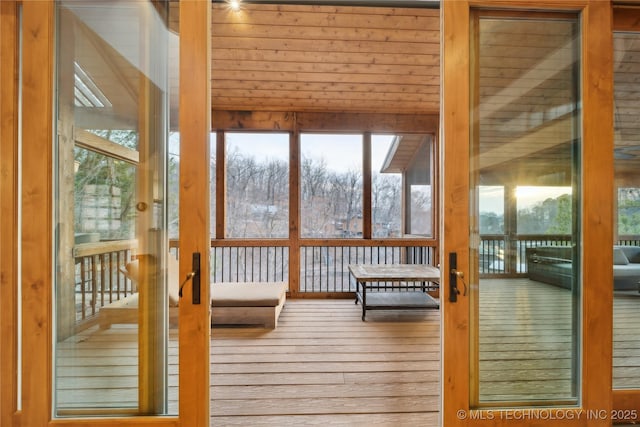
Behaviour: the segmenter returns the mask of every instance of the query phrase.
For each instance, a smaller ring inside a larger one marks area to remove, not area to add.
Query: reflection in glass
[[[477,291],[472,292],[472,319],[477,322],[471,345],[475,355],[471,366],[478,383],[471,400],[478,406],[509,406],[577,403],[579,383],[578,325],[580,289],[578,249],[580,245],[579,220],[579,116],[579,20],[557,15],[552,19],[492,18],[488,13],[479,17],[476,43],[478,54],[475,86],[477,103],[472,111],[474,127],[471,149],[471,186],[475,191],[471,241],[481,241],[479,255],[479,274]]]
[[[53,406],[55,416],[142,414],[177,413],[176,396],[169,404],[168,375],[177,376],[175,365],[168,367],[169,307],[176,304],[173,290],[177,288],[177,261],[168,246],[167,155],[169,130],[177,126],[176,78],[178,41],[173,14],[178,11],[177,3],[162,8],[159,2],[57,1],[56,101],[55,228],[55,306]]]
[[[640,33],[614,33],[614,53],[615,57],[614,80],[614,169],[617,198],[617,221],[614,225],[615,239],[613,258],[613,287],[614,293],[613,316],[613,388],[640,389],[640,376],[637,368],[640,357],[640,334],[637,326],[640,319],[640,160],[640,84],[637,79],[638,74],[636,57],[640,52]]]

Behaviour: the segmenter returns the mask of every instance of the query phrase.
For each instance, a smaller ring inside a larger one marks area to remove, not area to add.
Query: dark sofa
[[[526,249],[526,256],[529,279],[570,289],[572,282],[573,269],[572,254],[573,248],[569,246],[546,246]],[[640,246],[613,246],[613,284],[614,290],[639,290],[640,276]]]

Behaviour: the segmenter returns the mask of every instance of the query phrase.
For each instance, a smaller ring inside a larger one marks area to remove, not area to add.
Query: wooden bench
[[[278,318],[286,300],[287,282],[226,282],[211,284],[212,325],[262,325],[267,328],[273,328],[277,327]],[[123,324],[138,323],[138,294],[136,293],[101,308],[99,312],[99,324],[101,328],[106,329],[110,328],[112,324]],[[169,321],[172,326],[177,325],[178,313],[178,264],[174,257],[170,257],[168,266],[169,286],[168,294],[169,306]],[[133,261],[126,266],[126,274],[132,281],[137,279],[137,261]]]

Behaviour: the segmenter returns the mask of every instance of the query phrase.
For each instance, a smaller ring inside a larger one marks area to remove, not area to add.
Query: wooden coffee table
[[[362,320],[365,320],[366,310],[401,309],[418,309],[439,308],[439,302],[425,291],[433,288],[430,283],[440,283],[440,269],[429,265],[413,264],[350,264],[348,268],[356,283],[356,291],[355,304],[362,303]],[[377,292],[366,292],[375,288]]]

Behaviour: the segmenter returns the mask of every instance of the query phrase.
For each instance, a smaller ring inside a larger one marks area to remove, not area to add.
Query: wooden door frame
[[[16,327],[18,320],[17,266],[18,262],[18,216],[17,207],[19,199],[18,190],[18,30],[19,23],[18,6],[15,1],[1,1],[0,6],[0,170],[0,234],[2,238],[0,244],[0,284],[0,299],[2,303],[0,314],[0,401],[0,425],[11,425],[18,411],[18,397],[17,393],[18,377],[18,332]]]
[[[21,395],[17,396],[17,347],[12,337],[17,337],[17,314],[16,287],[2,286],[3,307],[1,323],[3,333],[2,382],[2,425],[79,427],[94,425],[209,426],[209,305],[192,306],[181,303],[180,338],[180,417],[147,416],[76,419],[53,419],[52,413],[53,259],[53,176],[54,106],[55,4],[53,0],[22,2],[22,163],[22,170],[29,171],[22,176],[21,280],[22,330],[22,350]],[[183,168],[184,203],[192,207],[181,220],[190,225],[183,230],[181,246],[186,253],[199,250],[204,254],[201,275],[208,279],[209,235],[197,232],[202,229],[208,230],[208,182],[209,158],[201,153],[208,153],[210,118],[210,90],[201,90],[210,86],[210,1],[182,0],[181,5],[181,70],[180,103],[183,108],[180,122],[186,154],[183,160],[189,160],[190,168]],[[16,186],[18,138],[17,133],[17,82],[11,80],[16,74],[3,72],[16,67],[18,51],[17,2],[2,1],[2,42],[0,53],[3,59],[2,90],[2,168],[12,175],[13,179],[2,179],[2,206],[13,203],[8,211],[3,210],[2,242],[3,264],[11,274],[3,276],[3,280],[16,279],[18,233],[3,234],[17,219],[18,211],[15,201],[18,196]],[[209,301],[208,280],[203,280],[203,301]],[[183,274],[191,269],[184,259],[180,269]],[[186,288],[185,297],[190,299],[191,291]],[[10,368],[12,375],[3,375]],[[11,184],[13,191],[5,191]],[[22,410],[17,410],[19,400]]]
[[[180,136],[180,179],[179,214],[180,278],[185,278],[192,269],[192,253],[200,252],[201,304],[192,305],[192,286],[185,286],[179,309],[179,412],[181,423],[186,426],[209,427],[209,408],[210,372],[209,357],[210,335],[210,298],[209,275],[210,241],[210,143],[211,121],[211,2],[199,0],[180,0],[180,88],[179,118]]]
[[[601,242],[612,242],[612,211],[613,165],[612,48],[611,3],[596,0],[532,1],[506,1],[444,0],[441,6],[442,80],[441,102],[442,114],[441,160],[444,177],[442,184],[442,226],[441,262],[444,277],[442,313],[442,418],[445,426],[466,426],[529,425],[530,420],[503,420],[488,410],[474,411],[475,419],[470,419],[470,345],[469,298],[459,295],[457,303],[449,303],[448,273],[449,269],[448,252],[458,252],[458,270],[468,272],[470,267],[469,254],[469,142],[471,135],[470,116],[470,7],[569,10],[581,11],[582,27],[581,69],[583,114],[582,119],[582,215],[581,222],[583,253],[582,328],[581,353],[581,409],[595,409],[610,414],[612,407],[612,369],[602,369],[612,365],[612,289],[609,285],[612,275],[612,257],[601,250]],[[610,425],[611,419],[588,419],[584,417],[575,420],[552,420],[553,425]]]

